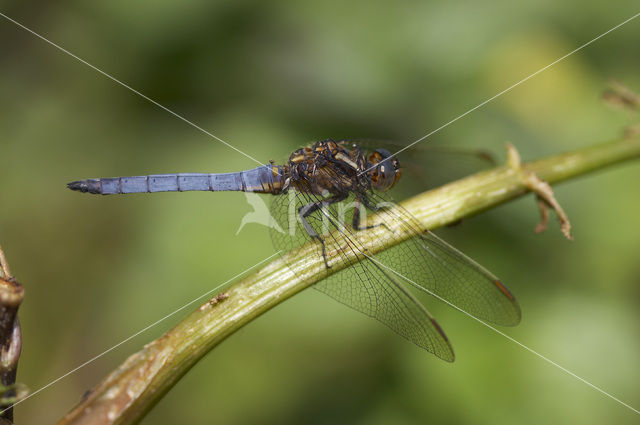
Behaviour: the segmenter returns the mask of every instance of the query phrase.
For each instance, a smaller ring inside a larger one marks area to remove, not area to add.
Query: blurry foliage
[[[323,138],[373,138],[412,142],[637,12],[637,3],[531,2],[496,2],[260,2],[256,1],[4,3],[3,12],[258,159],[282,160],[295,147]],[[12,268],[28,289],[21,313],[24,342],[18,380],[35,390],[273,252],[266,229],[248,225],[235,237],[242,215],[250,210],[241,193],[157,194],[153,196],[87,197],[65,190],[65,183],[78,178],[172,172],[227,172],[254,167],[254,163],[3,19],[0,26],[3,54],[0,58],[0,192],[3,198],[0,231],[3,246],[12,253]],[[190,372],[150,414],[143,424],[387,423],[632,423],[636,415],[495,334],[433,300],[424,300],[454,343],[458,359],[452,366],[436,360],[372,321],[312,291],[305,291],[230,338]],[[523,323],[509,334],[637,407],[640,396],[640,281],[637,183],[640,171],[635,163],[557,187],[555,193],[573,221],[575,242],[567,243],[553,225],[543,236],[531,232],[538,218],[533,198],[525,198],[438,233],[500,276],[517,296],[523,308]],[[635,20],[422,142],[491,150],[501,159],[505,140],[513,142],[526,159],[615,138],[635,118],[603,107],[598,97],[612,76],[638,91],[640,58],[635,52],[640,23]],[[15,408],[17,423],[50,423],[66,412],[92,384],[141,346],[180,319],[175,316]],[[457,168],[454,160],[440,164],[444,171]]]

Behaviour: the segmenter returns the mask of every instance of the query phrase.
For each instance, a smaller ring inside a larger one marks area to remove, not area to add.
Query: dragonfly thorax
[[[319,141],[315,145],[297,150],[290,156],[287,168],[290,183],[296,190],[318,194],[324,194],[329,193],[334,195],[357,191],[367,186],[368,177],[365,173],[367,162],[360,149],[355,146],[351,149],[347,148],[344,142],[336,142],[332,140]]]

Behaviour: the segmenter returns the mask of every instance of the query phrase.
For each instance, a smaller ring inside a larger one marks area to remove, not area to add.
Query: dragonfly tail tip
[[[67,184],[67,188],[71,190],[82,192],[87,192],[95,194],[101,193],[100,186],[99,182],[95,182],[92,180],[81,180],[79,181],[74,181]]]
[[[67,188],[71,190],[85,192],[87,191],[87,186],[86,181],[72,181],[74,182],[67,183]]]

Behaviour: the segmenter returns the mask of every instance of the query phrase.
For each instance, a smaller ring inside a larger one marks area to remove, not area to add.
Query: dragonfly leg
[[[380,226],[384,226],[388,230],[392,232],[390,228],[383,222],[378,223],[371,225],[362,225],[360,221],[360,212],[361,202],[359,198],[355,202],[355,209],[353,217],[352,226],[356,231],[369,229],[374,228]],[[370,209],[375,212],[376,212],[383,208],[376,205],[370,203],[366,197],[362,199],[362,203],[366,208]]]
[[[301,220],[302,225],[311,238],[316,239],[321,245],[322,254],[326,269],[331,268],[328,263],[326,255],[326,249],[324,240],[308,222],[306,218],[315,212],[324,208],[332,203],[339,202],[345,199],[347,195],[337,195],[330,198],[320,201],[301,206],[298,210],[298,214]]]
[[[362,203],[365,207],[375,212],[376,212],[386,207],[384,206],[379,206],[370,202],[367,196],[363,196],[357,200]]]

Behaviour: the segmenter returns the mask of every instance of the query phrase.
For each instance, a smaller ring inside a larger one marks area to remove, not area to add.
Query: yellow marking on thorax
[[[341,152],[340,152],[334,157],[337,159],[346,163],[352,168],[354,169],[354,170],[358,168],[357,164],[348,156]]]
[[[306,160],[306,156],[303,154],[299,154],[295,156],[292,156],[290,159],[291,163],[292,162],[296,164],[303,162]]]

